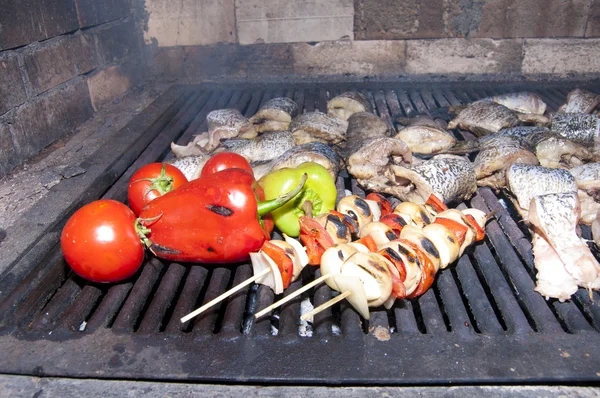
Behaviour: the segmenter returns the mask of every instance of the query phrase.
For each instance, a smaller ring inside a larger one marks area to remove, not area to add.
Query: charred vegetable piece
[[[369,223],[373,221],[373,214],[369,205],[364,199],[356,195],[350,195],[341,199],[337,206],[337,211],[346,214],[356,221],[359,230]]]
[[[299,236],[300,232],[299,218],[306,215],[313,217],[326,213],[335,208],[337,193],[335,182],[327,170],[319,164],[311,162],[306,162],[294,168],[283,168],[272,172],[262,177],[258,182],[263,188],[266,200],[274,199],[296,186],[305,173],[308,177],[306,183],[298,195],[281,207],[271,213],[276,226],[282,232],[293,237]]]
[[[147,245],[153,253],[159,257],[172,261],[210,263],[228,263],[248,260],[250,252],[258,251],[263,244],[269,237],[273,227],[272,220],[261,218],[274,209],[284,204],[296,195],[304,187],[305,177],[300,179],[300,184],[285,195],[270,201],[258,202],[264,199],[263,191],[249,172],[239,169],[226,169],[192,181],[150,202],[141,212],[138,222],[148,229],[145,239]]]
[[[306,248],[309,261],[309,264],[317,266],[320,264],[322,256],[326,250],[334,245],[334,241],[326,230],[318,222],[311,218],[304,216],[299,218],[300,226],[300,240]]]
[[[279,271],[281,275],[283,285],[283,289],[286,289],[290,284],[293,278],[294,269],[293,258],[293,253],[288,253],[281,247],[277,245],[270,241],[265,241],[261,249],[261,251],[273,260],[277,266]]]

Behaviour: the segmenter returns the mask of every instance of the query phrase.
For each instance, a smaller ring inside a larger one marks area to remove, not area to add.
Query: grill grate
[[[235,267],[180,264],[149,257],[139,274],[127,282],[110,285],[91,284],[69,272],[60,252],[57,233],[41,262],[29,262],[31,271],[13,286],[0,305],[2,315],[0,372],[55,376],[248,382],[252,383],[387,384],[506,383],[543,382],[597,382],[600,363],[600,313],[598,292],[591,299],[581,288],[570,302],[546,301],[536,292],[530,238],[507,199],[481,187],[470,201],[461,205],[497,213],[487,226],[485,241],[468,251],[456,264],[439,273],[433,287],[418,299],[399,300],[391,310],[373,309],[371,321],[365,323],[344,301],[317,315],[311,324],[298,320],[306,302],[318,306],[336,295],[323,283],[275,311],[272,316],[253,321],[253,314],[279,298],[264,286],[251,285],[184,325],[178,319],[253,274],[249,263]],[[346,84],[247,85],[242,87],[205,85],[185,87],[181,96],[174,96],[172,116],[154,137],[104,190],[103,197],[125,201],[128,178],[143,164],[170,158],[169,142],[186,143],[206,128],[206,115],[210,110],[227,107],[236,108],[249,117],[268,99],[282,95],[293,98],[304,112],[324,110],[328,99],[346,90],[357,89],[368,97],[379,115],[392,126],[395,118],[468,102],[487,96],[526,89],[538,93],[552,110],[560,106],[572,85],[458,84],[412,86],[399,84]],[[308,267],[283,295],[288,295],[321,274],[318,269]],[[343,173],[337,181],[338,190],[364,194],[356,182]],[[458,139],[474,138],[465,131]],[[2,284],[12,283],[5,274]]]

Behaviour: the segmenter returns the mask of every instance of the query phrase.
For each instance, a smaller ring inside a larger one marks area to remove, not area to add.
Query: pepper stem
[[[299,184],[291,191],[285,194],[281,195],[274,199],[269,200],[262,202],[258,202],[257,206],[258,208],[258,215],[262,216],[273,211],[282,206],[295,197],[299,193],[301,192],[308,178],[308,174],[304,173],[301,178]]]

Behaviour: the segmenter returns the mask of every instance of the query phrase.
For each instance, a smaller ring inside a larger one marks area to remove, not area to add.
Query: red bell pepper
[[[305,182],[306,178],[292,191],[278,198],[265,202],[259,202],[265,198],[263,192],[251,173],[241,169],[226,169],[192,181],[150,202],[141,212],[138,221],[144,234],[143,239],[151,251],[157,256],[171,261],[209,263],[230,263],[248,260],[250,252],[258,251],[269,237],[273,227],[273,222],[266,214],[284,204],[300,192]]]

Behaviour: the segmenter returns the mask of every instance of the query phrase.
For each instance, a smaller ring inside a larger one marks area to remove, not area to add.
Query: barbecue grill
[[[434,285],[420,298],[397,301],[392,310],[372,309],[370,321],[365,321],[344,301],[316,315],[311,322],[300,322],[300,314],[329,300],[335,293],[327,285],[320,285],[262,318],[254,321],[254,314],[280,298],[265,286],[253,284],[183,325],[179,318],[252,275],[251,264],[228,266],[172,263],[147,255],[142,269],[130,280],[114,284],[92,284],[72,273],[61,255],[59,234],[68,217],[81,205],[101,197],[125,201],[129,178],[141,165],[170,158],[169,143],[187,144],[194,135],[206,129],[206,113],[219,108],[237,108],[248,118],[268,99],[284,95],[297,101],[302,112],[325,109],[327,100],[344,91],[358,90],[368,97],[377,113],[392,126],[396,117],[424,113],[443,118],[442,109],[492,95],[527,90],[537,93],[553,111],[557,109],[574,86],[600,91],[597,82],[479,83],[418,83],[376,81],[372,82],[174,85],[136,117],[116,136],[80,165],[87,172],[61,181],[10,228],[2,244],[7,255],[0,259],[6,270],[0,278],[0,373],[24,375],[131,380],[191,381],[238,384],[367,386],[489,384],[596,384],[600,374],[600,296],[580,289],[569,302],[546,300],[534,291],[535,277],[529,232],[505,195],[480,187],[470,201],[459,205],[496,213],[486,226],[486,239],[467,251],[456,263],[438,273]],[[319,276],[319,269],[308,267],[283,295],[288,295]],[[337,180],[338,192],[366,193],[344,171]],[[458,140],[473,139],[467,132],[456,135]],[[590,230],[583,227],[583,237],[590,239]]]

